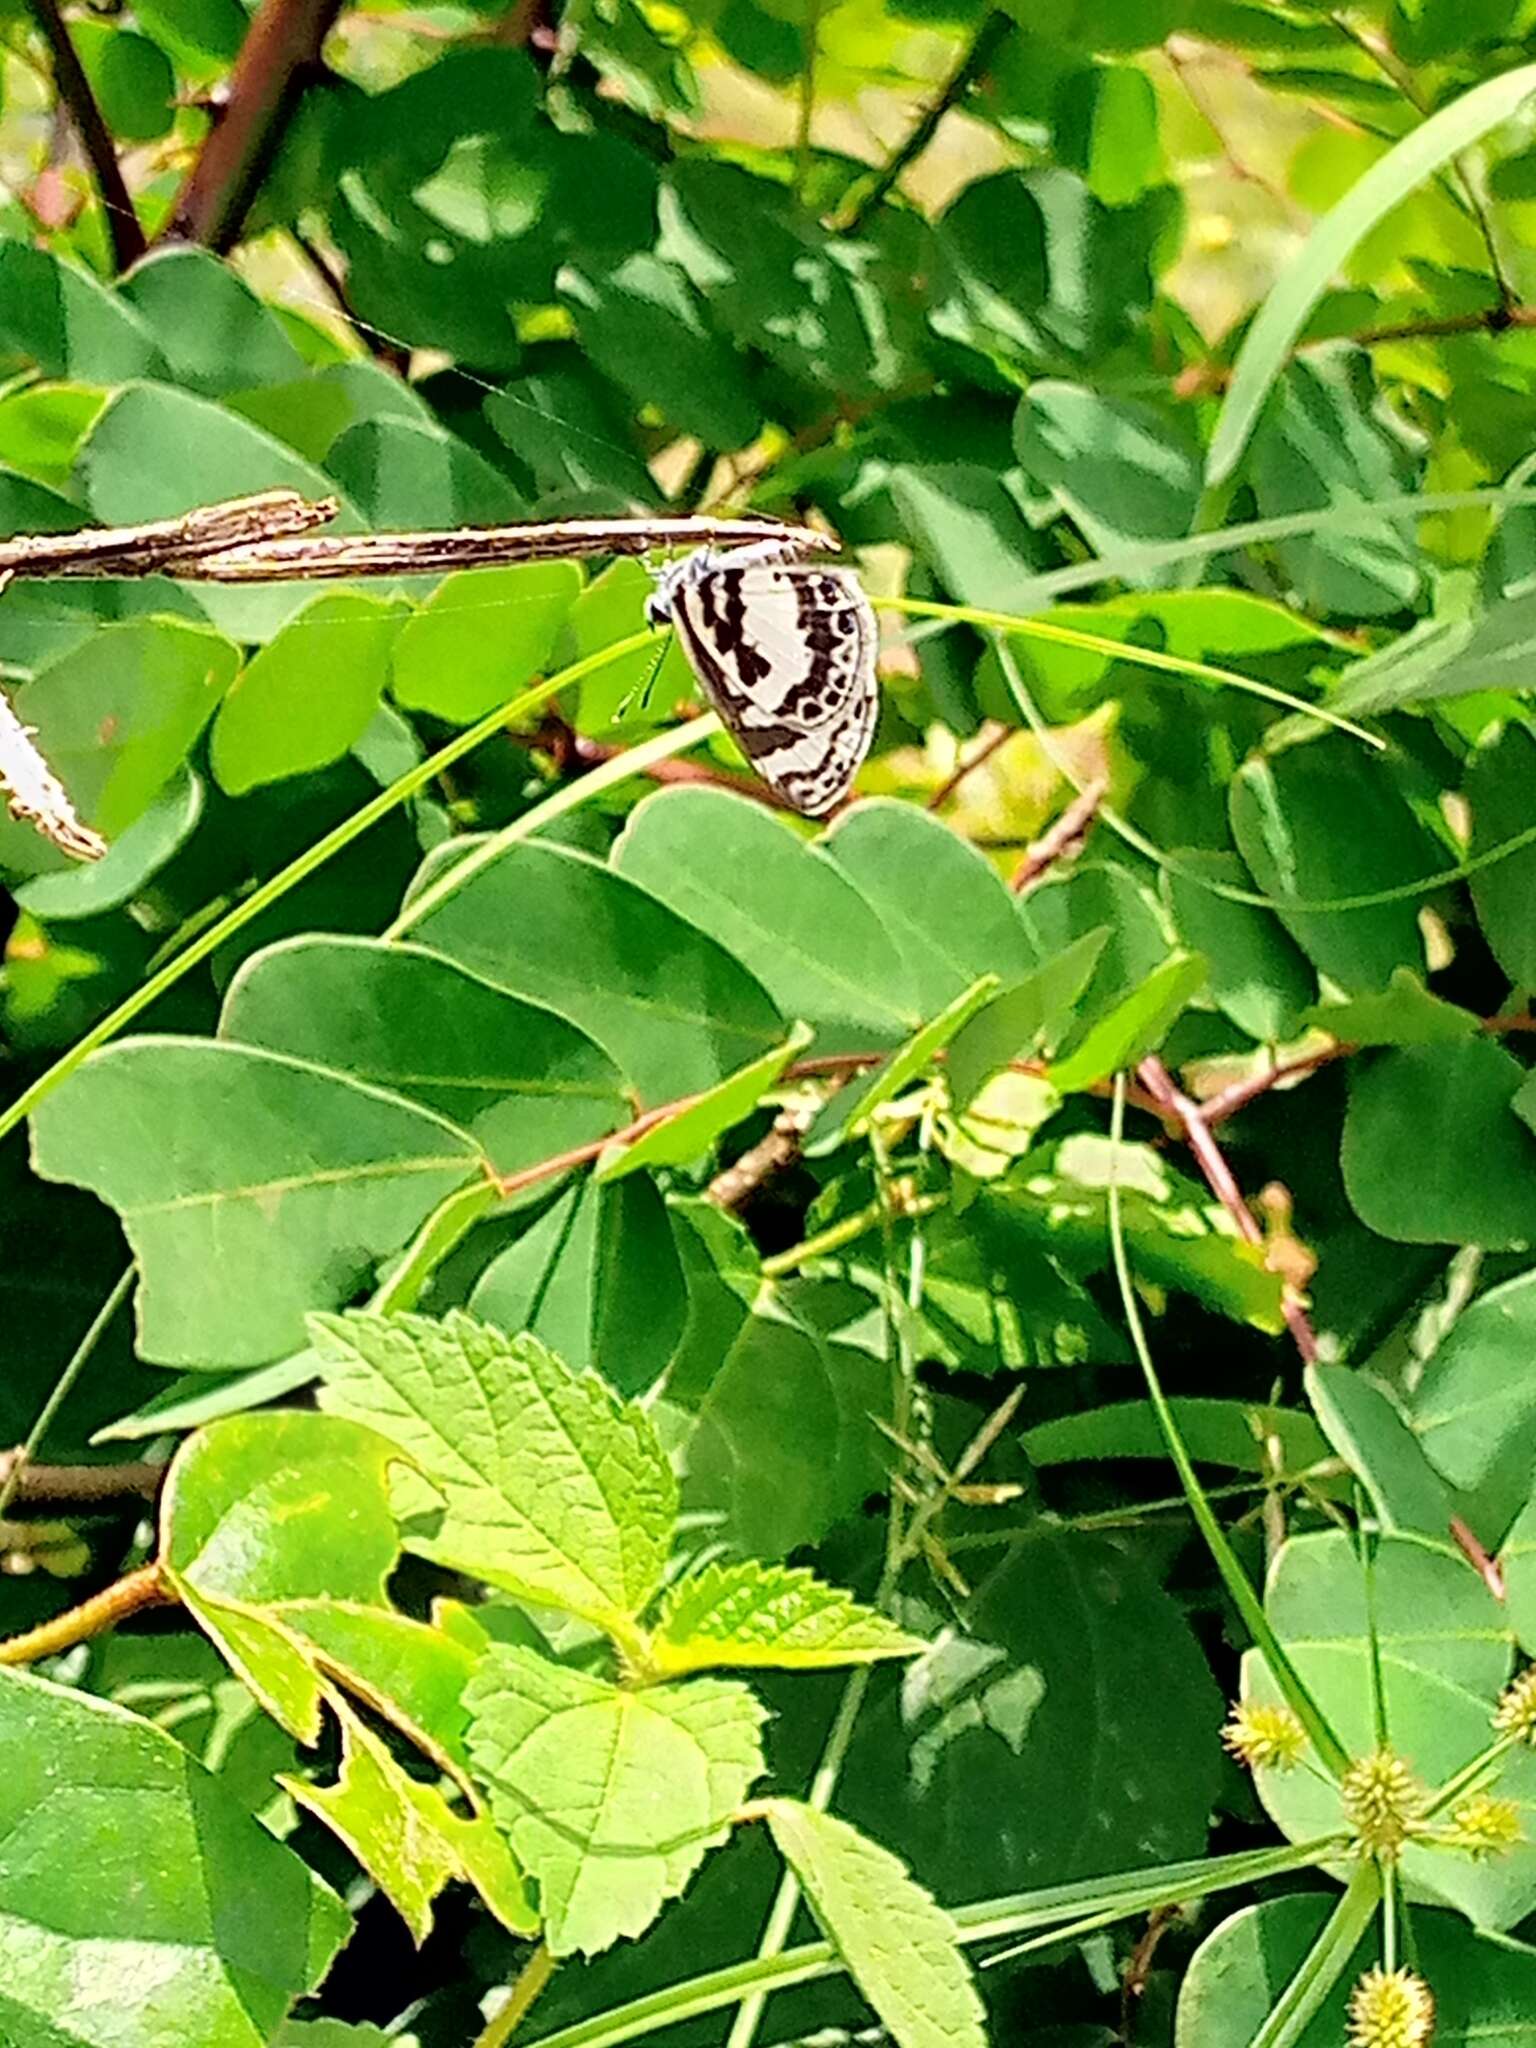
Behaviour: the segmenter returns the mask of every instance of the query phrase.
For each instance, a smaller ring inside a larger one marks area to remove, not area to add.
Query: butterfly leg
[[[625,694],[612,714],[610,723],[620,724],[637,704],[642,712],[647,708],[668,645],[664,640],[658,647],[643,682]]]

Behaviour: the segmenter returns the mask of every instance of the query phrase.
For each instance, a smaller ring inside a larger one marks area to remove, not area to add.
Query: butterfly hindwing
[[[668,608],[693,668],[717,712],[764,780],[797,810],[814,817],[827,813],[845,797],[872,739],[879,705],[875,669],[876,629],[873,614],[853,571],[794,562],[733,565],[730,555],[708,559],[672,592]]]

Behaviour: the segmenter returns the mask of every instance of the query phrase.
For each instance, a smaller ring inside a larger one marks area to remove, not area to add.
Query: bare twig
[[[8,1483],[19,1466],[12,1495],[17,1505],[80,1506],[137,1498],[153,1498],[164,1475],[164,1464],[148,1461],[95,1465],[51,1465],[27,1463],[21,1447],[0,1455],[0,1486]]]
[[[855,234],[915,160],[927,149],[947,112],[958,106],[972,85],[983,76],[1014,26],[1012,16],[996,10],[983,21],[969,47],[942,89],[900,146],[870,183],[845,194],[833,226]]]
[[[1255,1100],[1284,1082],[1317,1070],[1339,1059],[1352,1055],[1360,1049],[1352,1043],[1339,1041],[1289,1061],[1279,1063],[1259,1073],[1233,1083],[1200,1105],[1200,1113],[1207,1126],[1215,1127]]]
[[[1096,778],[1083,786],[1042,837],[1029,847],[1010,879],[1009,886],[1014,893],[1023,895],[1033,888],[1056,862],[1077,852],[1090,829],[1108,788],[1106,779]]]
[[[705,1198],[726,1211],[738,1211],[763,1184],[799,1161],[803,1136],[815,1117],[816,1105],[805,1105],[782,1110],[768,1133],[710,1181]]]
[[[318,72],[322,42],[340,10],[341,0],[261,0],[245,37],[229,83],[227,104],[176,199],[166,232],[167,238],[187,240],[223,253],[238,239],[245,215],[277,143],[290,108],[306,77]]]
[[[134,577],[165,574],[174,563],[179,574],[191,573],[187,565],[202,553],[215,554],[303,534],[331,520],[337,510],[335,500],[308,501],[293,491],[278,489],[195,509],[174,518],[128,526],[89,529],[68,533],[24,535],[0,539],[0,574],[27,577]]]
[[[1164,1116],[1182,1133],[1208,1185],[1247,1243],[1259,1250],[1265,1249],[1264,1233],[1247,1203],[1200,1106],[1180,1090],[1162,1061],[1154,1055],[1141,1061],[1137,1070],[1141,1084]],[[1281,1286],[1282,1313],[1304,1363],[1315,1363],[1319,1355],[1316,1337],[1299,1295],[1282,1277]]]
[[[989,720],[978,736],[975,746],[969,753],[962,752],[955,768],[927,801],[926,809],[937,812],[953,796],[970,774],[984,766],[1019,728]]]
[[[1536,328],[1536,305],[1521,302],[1499,303],[1470,312],[1372,325],[1340,335],[1323,335],[1298,343],[1294,352],[1299,355],[1339,341],[1366,348],[1389,342],[1444,338],[1476,333],[1497,334]],[[1195,399],[1225,391],[1232,377],[1230,364],[1198,363],[1187,366],[1173,381],[1173,395],[1180,400]]]
[[[112,140],[56,0],[30,0],[31,9],[49,46],[57,92],[65,106],[89,164],[101,198],[116,268],[125,270],[145,253],[147,244],[120,167]]]
[[[648,779],[661,784],[684,784],[703,785],[725,789],[773,809],[795,814],[795,806],[786,798],[758,779],[715,768],[706,763],[677,758],[654,761],[643,770]],[[569,745],[569,754],[584,766],[595,766],[626,752],[624,747],[574,735]]]
[[[0,1666],[26,1665],[60,1653],[106,1632],[127,1617],[150,1606],[176,1603],[176,1596],[163,1579],[158,1564],[151,1563],[121,1579],[88,1600],[18,1636],[0,1640]]]

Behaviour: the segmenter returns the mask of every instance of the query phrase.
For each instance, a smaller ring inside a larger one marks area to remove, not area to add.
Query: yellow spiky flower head
[[[1522,1743],[1536,1747],[1536,1664],[1522,1672],[1508,1685],[1500,1696],[1493,1719],[1495,1728],[1499,1733],[1513,1736]]]
[[[1408,1836],[1417,1830],[1427,1793],[1406,1762],[1386,1747],[1353,1762],[1340,1783],[1340,1797],[1353,1834],[1357,1853],[1389,1862],[1396,1861]]]
[[[1349,2001],[1349,2048],[1424,2048],[1431,2038],[1434,2020],[1434,2000],[1426,1981],[1407,1969],[1386,1970],[1378,1966],[1366,1971],[1356,1983]]]
[[[1249,1769],[1271,1768],[1287,1772],[1303,1760],[1308,1738],[1302,1723],[1290,1707],[1282,1704],[1238,1703],[1220,1733],[1226,1748]]]
[[[1514,1801],[1484,1793],[1475,1795],[1460,1803],[1452,1810],[1446,1840],[1449,1846],[1460,1850],[1479,1861],[1508,1853],[1523,1839],[1520,1810]]]

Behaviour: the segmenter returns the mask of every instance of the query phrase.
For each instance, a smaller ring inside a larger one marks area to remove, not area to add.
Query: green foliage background
[[[1444,2042],[1515,2043],[1535,2003],[1536,1847],[1478,1863],[1420,1841],[1387,1877],[1341,1857],[1336,1762],[1386,1739],[1437,1786],[1483,1755],[1499,1690],[1536,1643],[1536,1075],[1536,677],[1536,68],[1534,0],[1064,0],[991,9],[962,0],[541,0],[425,8],[144,0],[113,10],[0,7],[0,529],[137,522],[277,485],[340,499],[339,532],[693,511],[820,520],[882,606],[882,722],[855,806],[820,832],[765,805],[671,648],[649,698],[640,564],[567,561],[335,586],[15,581],[0,593],[0,680],[109,855],[83,869],[1,816],[0,1441],[32,1456],[0,1492],[0,1636],[152,1577],[171,1610],[42,1639],[41,1680],[0,1672],[0,2043],[445,2044],[527,2039],[784,2042],[883,2023],[903,2048],[980,2038],[964,1949],[1034,1948],[977,1974],[993,2038],[1048,2048],[1342,2041],[1350,1979],[1383,1956],[1430,1979]],[[1217,1734],[1236,1693],[1304,1708],[1321,1775],[1241,1774]],[[1532,1824],[1536,1766],[1517,1752],[1498,1785]],[[772,1171],[714,1180],[793,1121]]]

